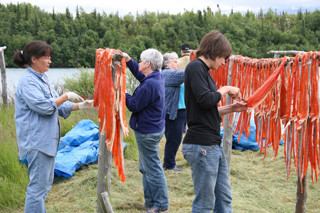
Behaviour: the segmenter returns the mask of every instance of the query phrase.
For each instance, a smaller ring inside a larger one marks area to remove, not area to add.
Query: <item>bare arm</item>
[[[68,100],[68,97],[66,93],[61,96],[55,99],[57,107],[58,107],[63,103]]]
[[[236,102],[236,103],[225,106],[218,107],[219,115],[220,116],[234,112],[241,112],[247,110],[249,107],[245,104],[247,103],[240,101],[242,102]]]
[[[79,103],[75,103],[72,108],[72,112],[73,111],[79,110]]]

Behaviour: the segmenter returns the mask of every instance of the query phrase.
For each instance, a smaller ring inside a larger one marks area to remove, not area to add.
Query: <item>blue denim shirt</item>
[[[48,77],[43,73],[36,73],[30,66],[20,79],[15,92],[15,113],[16,129],[20,159],[24,159],[26,157],[28,150],[34,149],[38,150],[50,156],[56,156],[58,145],[60,138],[60,132],[59,115],[66,118],[70,115],[74,103],[69,101],[64,102],[63,104],[57,107],[55,100],[59,96],[52,86],[50,84]],[[48,85],[50,89],[49,91]]]
[[[175,120],[177,116],[178,106],[179,108],[180,85],[184,82],[184,77],[185,71],[183,70],[178,71],[168,68],[164,69],[163,69],[161,73],[164,79],[165,85],[165,98],[166,114],[169,114],[169,119],[171,120]]]

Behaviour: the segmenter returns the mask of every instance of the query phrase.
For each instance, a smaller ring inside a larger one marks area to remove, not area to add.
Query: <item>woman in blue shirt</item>
[[[178,57],[177,53],[173,52],[174,53],[165,53],[163,57],[164,58],[163,63],[162,71],[161,73],[164,79],[165,85],[165,93],[166,115],[165,131],[166,141],[164,156],[164,160],[163,167],[167,170],[178,171],[182,171],[183,169],[176,168],[176,154],[181,143],[183,133],[186,123],[187,114],[184,99],[184,70],[178,70],[178,63],[177,61]]]
[[[55,158],[57,151],[60,138],[60,127],[58,115],[67,118],[73,110],[93,108],[93,100],[84,101],[80,96],[72,92],[66,93],[59,97],[57,93],[54,89],[45,73],[48,70],[51,63],[51,57],[54,49],[43,41],[30,41],[22,51],[16,51],[14,57],[14,62],[18,67],[27,69],[20,79],[15,92],[15,115],[17,139],[20,159],[28,158],[28,171],[30,182],[27,188],[27,193],[25,203],[25,212],[46,212],[45,206],[46,194],[50,191],[54,176]],[[80,103],[73,103],[73,102],[83,101]]]

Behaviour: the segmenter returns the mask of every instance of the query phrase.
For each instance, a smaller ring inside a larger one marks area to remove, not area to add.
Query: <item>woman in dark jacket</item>
[[[139,151],[139,169],[142,174],[142,180],[143,184],[145,201],[144,205],[151,209],[147,212],[167,212],[169,207],[167,185],[166,180],[159,156],[159,147],[158,145],[163,136],[165,124],[165,100],[164,83],[161,75],[159,71],[163,60],[162,55],[158,50],[152,49],[147,49],[141,53],[141,59],[139,64],[132,59],[126,54],[124,54],[127,65],[134,76],[140,83],[132,95],[126,93],[126,103],[127,107],[132,113],[129,124],[134,131]]]

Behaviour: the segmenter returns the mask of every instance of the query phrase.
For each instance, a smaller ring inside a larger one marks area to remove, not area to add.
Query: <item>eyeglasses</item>
[[[143,62],[141,61],[143,60],[139,59],[139,63]]]
[[[51,57],[49,56],[45,56],[41,57],[41,58],[47,61],[50,61],[51,59]]]

